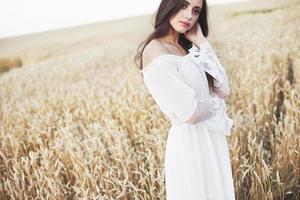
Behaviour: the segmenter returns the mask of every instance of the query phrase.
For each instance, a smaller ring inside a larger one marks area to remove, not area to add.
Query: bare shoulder
[[[152,40],[151,40],[145,48],[142,55],[143,68],[147,67],[152,61],[155,58],[163,54],[169,53],[167,51],[158,40],[154,39]]]

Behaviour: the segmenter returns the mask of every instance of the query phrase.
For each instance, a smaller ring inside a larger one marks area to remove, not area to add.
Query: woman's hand
[[[189,40],[191,42],[195,44],[196,46],[200,47],[200,45],[205,38],[203,35],[203,33],[200,25],[197,20],[192,28],[184,33],[185,38]]]

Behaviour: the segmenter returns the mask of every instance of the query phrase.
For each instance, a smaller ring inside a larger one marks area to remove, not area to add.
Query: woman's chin
[[[186,28],[178,28],[175,30],[179,33],[184,33],[188,31],[188,29]]]

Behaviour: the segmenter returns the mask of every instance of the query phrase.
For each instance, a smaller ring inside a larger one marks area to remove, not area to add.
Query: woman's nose
[[[187,9],[184,14],[184,16],[186,19],[190,19],[192,16],[192,11],[191,11]]]

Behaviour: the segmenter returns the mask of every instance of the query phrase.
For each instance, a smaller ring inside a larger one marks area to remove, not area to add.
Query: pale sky
[[[85,24],[98,22],[102,21],[139,15],[152,14],[155,12],[158,7],[161,0],[121,0],[117,1],[109,0],[0,0],[0,38],[16,36],[39,32]],[[207,0],[208,5],[218,4],[227,2],[242,1],[240,0]]]

